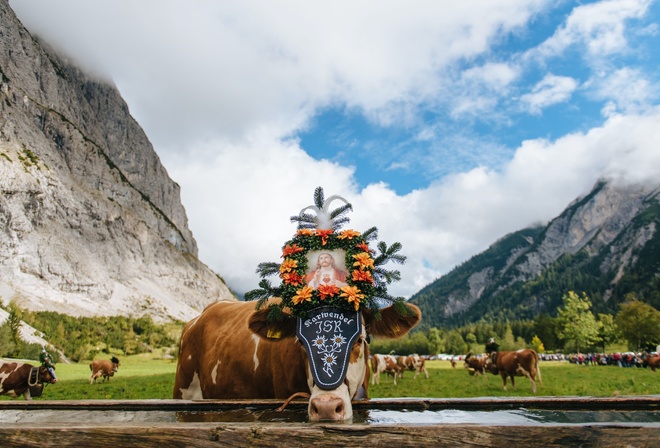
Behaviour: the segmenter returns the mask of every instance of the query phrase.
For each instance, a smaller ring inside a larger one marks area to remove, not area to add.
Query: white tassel
[[[315,211],[317,216],[315,217],[316,229],[319,230],[329,230],[333,229],[333,221],[331,218],[331,213],[329,209],[331,202],[337,199],[342,200],[346,205],[350,205],[344,198],[338,195],[333,195],[325,200],[321,209],[315,206],[309,206],[304,208],[300,211],[299,216],[302,216],[306,210],[311,210]]]

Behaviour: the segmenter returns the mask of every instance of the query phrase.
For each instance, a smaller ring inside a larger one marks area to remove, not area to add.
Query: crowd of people
[[[608,354],[602,353],[571,354],[565,357],[571,364],[588,365],[606,365],[622,367],[647,367],[649,357],[655,355],[644,352],[625,352],[621,353],[617,352]]]

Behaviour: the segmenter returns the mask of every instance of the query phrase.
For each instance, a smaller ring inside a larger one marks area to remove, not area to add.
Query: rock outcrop
[[[51,310],[73,315],[140,315],[147,313],[158,319],[188,319],[198,314],[204,306],[215,300],[234,298],[223,280],[197,259],[197,244],[188,226],[186,213],[180,199],[180,188],[168,175],[147,137],[112,84],[84,73],[74,64],[34,37],[23,27],[5,0],[0,0],[0,234],[0,296],[3,300],[16,299],[20,305],[31,310]]]

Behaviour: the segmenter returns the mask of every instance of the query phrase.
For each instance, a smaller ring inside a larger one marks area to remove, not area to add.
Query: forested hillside
[[[588,195],[575,201],[558,217],[544,227],[528,228],[505,236],[483,252],[475,256],[415,294],[410,300],[423,308],[425,326],[457,326],[480,321],[493,322],[510,320],[533,319],[543,314],[554,316],[566,291],[586,292],[593,304],[593,312],[615,314],[628,294],[633,294],[640,300],[660,309],[660,236],[657,231],[660,224],[660,205],[657,186],[614,186],[600,181]]]

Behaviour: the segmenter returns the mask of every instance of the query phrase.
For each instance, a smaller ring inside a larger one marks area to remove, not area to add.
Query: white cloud
[[[233,148],[225,143],[213,142],[221,151],[202,151],[218,153],[214,159],[193,161],[183,164],[176,160],[165,160],[173,175],[183,186],[183,199],[190,216],[191,227],[200,244],[200,256],[240,292],[258,287],[258,278],[254,272],[259,262],[279,260],[280,246],[294,235],[296,225],[289,222],[290,217],[311,203],[315,186],[323,186],[326,195],[340,194],[353,204],[349,227],[361,231],[377,225],[380,239],[388,243],[401,242],[409,262],[399,267],[405,280],[390,287],[393,294],[409,296],[507,233],[556,216],[577,196],[589,190],[600,177],[607,176],[619,182],[655,182],[660,159],[655,142],[660,141],[660,109],[645,115],[613,117],[602,126],[585,133],[570,134],[555,141],[539,140],[526,141],[517,149],[514,157],[499,172],[481,168],[450,176],[428,188],[400,196],[383,183],[373,184],[360,191],[354,185],[351,170],[331,163],[314,161],[292,142],[286,145],[273,141],[255,139],[250,147]]]
[[[564,76],[558,76],[551,74],[547,74],[541,81],[534,86],[531,93],[522,95],[520,100],[524,108],[533,114],[540,114],[544,108],[559,103],[567,101],[578,86],[578,82],[572,78]]]
[[[565,25],[556,31],[553,36],[548,39],[530,54],[535,56],[545,58],[559,55],[572,45],[584,46],[589,58],[598,59],[610,54],[627,50],[627,40],[625,34],[625,22],[630,19],[641,18],[646,12],[652,0],[605,0],[576,7],[567,19]]]
[[[588,82],[591,93],[597,98],[608,101],[608,105],[604,108],[603,113],[606,117],[619,112],[631,113],[638,112],[648,107],[658,99],[658,91],[657,86],[653,85],[644,75],[640,70],[625,67],[617,70],[599,73],[592,79]]]
[[[453,112],[462,117],[475,110],[497,114],[501,101],[516,92],[526,60],[488,62],[494,39],[523,27],[550,2],[517,0],[444,2],[420,0],[414,3],[374,1],[303,2],[132,0],[13,0],[11,4],[25,24],[90,67],[112,78],[152,141],[171,177],[181,185],[183,202],[203,260],[240,292],[257,287],[256,266],[263,261],[278,261],[282,243],[291,238],[296,227],[288,219],[312,202],[314,187],[323,186],[327,195],[340,194],[353,203],[352,226],[360,231],[378,225],[381,239],[389,243],[400,241],[409,260],[401,269],[404,281],[393,286],[391,293],[408,296],[508,232],[553,217],[578,195],[588,190],[603,173],[619,179],[647,180],[660,163],[654,143],[659,141],[660,112],[626,107],[625,96],[638,103],[653,92],[634,71],[621,71],[613,77],[594,77],[590,89],[597,96],[625,85],[629,92],[608,96],[617,106],[605,124],[589,132],[571,134],[553,141],[529,140],[519,146],[509,161],[495,142],[487,145],[468,129],[445,136],[442,125],[443,115],[416,135],[432,146],[424,167],[440,172],[440,163],[456,166],[482,145],[498,164],[483,158],[480,167],[446,177],[422,189],[399,196],[383,182],[357,189],[353,168],[311,158],[292,137],[322,108],[332,106],[358,111],[378,123],[414,122],[423,107],[449,115]],[[565,25],[535,51],[535,55],[556,56],[573,44],[583,45],[593,57],[625,50],[625,20],[642,16],[650,2],[623,0],[598,2],[577,7]],[[577,87],[577,80],[564,76],[549,75],[521,99],[533,113],[569,98]],[[462,71],[454,80],[449,75],[479,58],[479,67]],[[392,163],[392,167],[415,163],[404,159]],[[473,96],[457,88],[476,88]]]
[[[413,8],[410,4],[376,1],[336,1],[323,4],[291,0],[274,2],[248,1],[234,2],[155,0],[128,1],[40,0],[14,0],[11,4],[26,24],[97,71],[110,74],[129,103],[134,114],[160,151],[179,151],[192,141],[220,137],[239,139],[263,125],[287,135],[300,128],[319,107],[338,104],[357,110],[384,124],[410,118],[410,105],[444,98],[446,83],[438,74],[458,60],[487,52],[492,39],[504,30],[522,26],[545,2],[537,0],[502,0],[491,3],[473,0],[452,3],[419,0]]]

